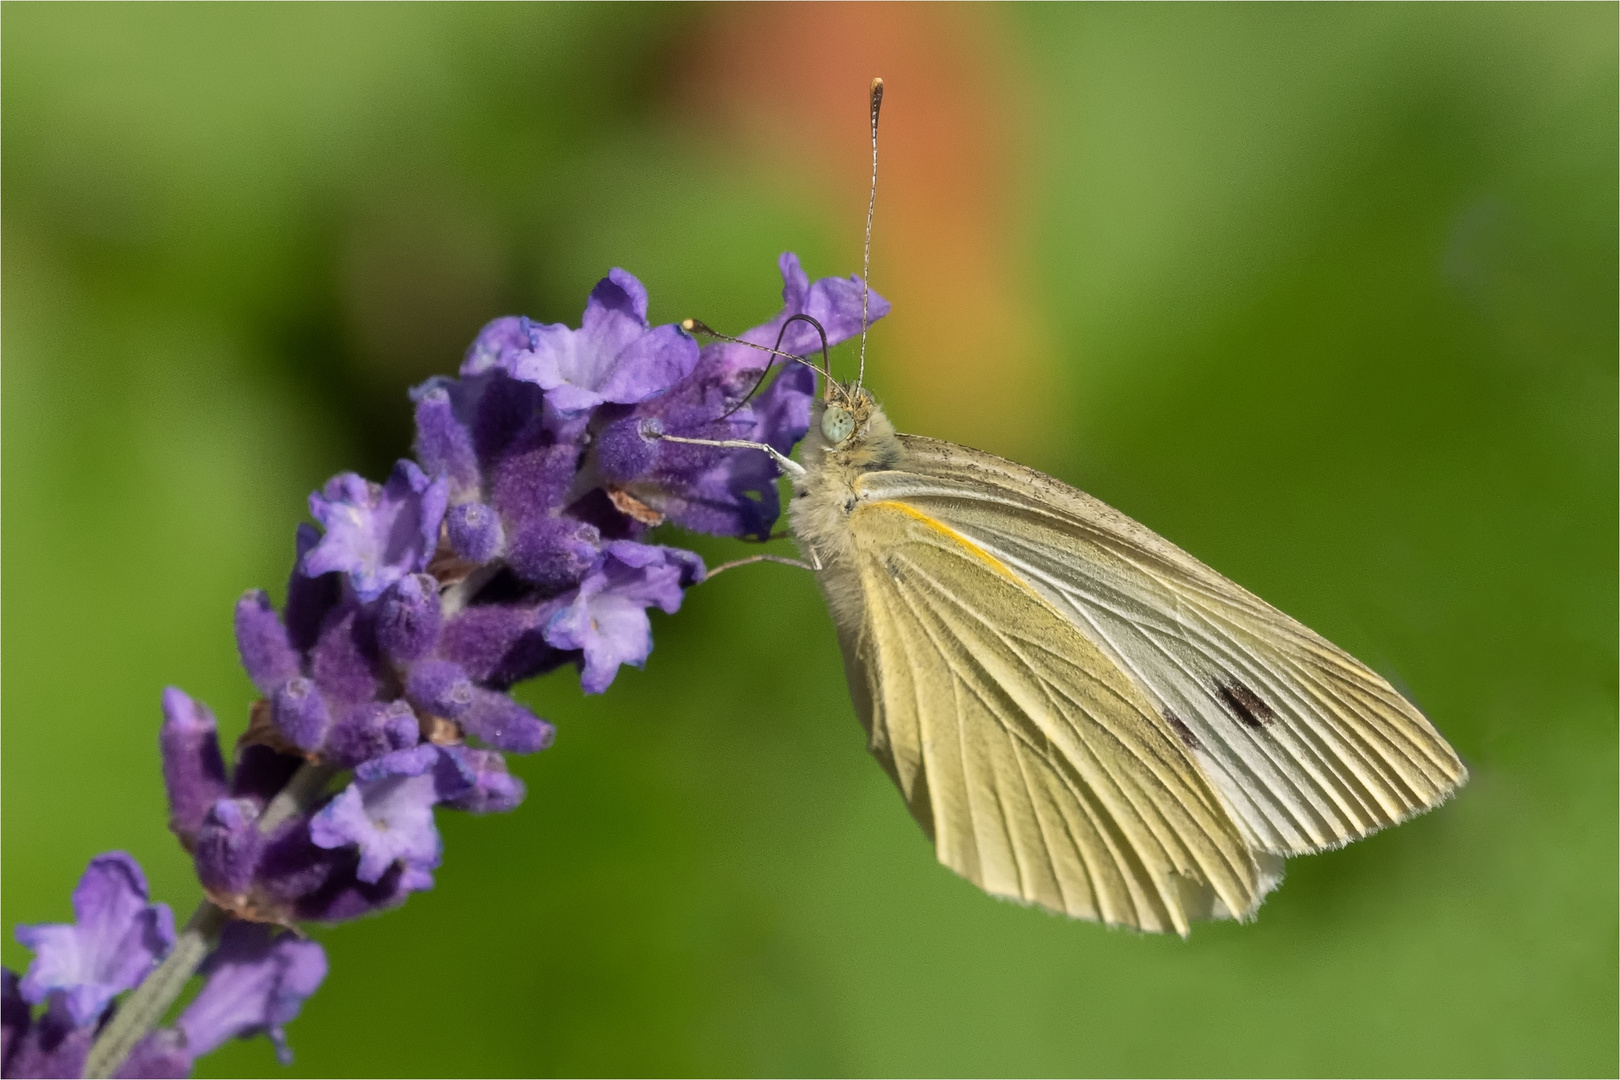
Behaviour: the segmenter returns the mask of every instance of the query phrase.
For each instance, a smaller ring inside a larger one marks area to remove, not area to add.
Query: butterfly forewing
[[[848,517],[854,543],[849,562],[834,572],[856,574],[864,605],[840,624],[853,689],[875,753],[898,783],[913,813],[934,838],[940,860],[988,891],[1069,914],[1142,929],[1187,931],[1188,919],[1223,913],[1249,914],[1272,881],[1180,738],[1134,681],[1064,613],[997,558],[942,522],[901,501],[863,501]]]
[[[936,440],[900,435],[901,454],[889,469],[865,473],[856,484],[863,504],[896,503],[961,538],[1061,615],[1076,637],[1122,675],[1210,780],[1251,847],[1286,856],[1343,844],[1437,804],[1467,777],[1461,762],[1425,718],[1383,679],[1338,648],[1138,524],[1078,490],[1004,459]],[[856,523],[865,507],[850,518],[861,540],[872,527]]]

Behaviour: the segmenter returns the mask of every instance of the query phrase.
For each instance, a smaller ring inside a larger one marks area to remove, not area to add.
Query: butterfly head
[[[828,378],[817,425],[824,446],[830,450],[842,449],[859,435],[864,433],[873,415],[881,412],[869,392],[858,386]]]
[[[812,418],[812,439],[824,454],[863,464],[876,464],[876,458],[887,458],[896,438],[894,429],[869,391],[855,385],[829,380],[826,396],[818,401]]]

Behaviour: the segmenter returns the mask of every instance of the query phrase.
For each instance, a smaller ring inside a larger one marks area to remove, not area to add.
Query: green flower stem
[[[228,912],[205,899],[193,913],[168,956],[126,998],[96,1039],[87,1057],[83,1075],[90,1080],[104,1080],[113,1076],[136,1045],[160,1022],[215,944],[231,917]],[[267,833],[310,808],[324,793],[328,782],[339,770],[327,764],[305,763],[271,802],[257,824],[261,833]]]

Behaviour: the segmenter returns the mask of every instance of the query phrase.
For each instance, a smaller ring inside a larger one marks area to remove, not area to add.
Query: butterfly
[[[828,373],[797,463],[762,445],[792,479],[791,530],[818,579],[836,626],[851,694],[873,753],[948,867],[993,895],[1112,925],[1187,935],[1194,919],[1249,919],[1281,878],[1284,857],[1336,848],[1438,805],[1467,780],[1465,765],[1422,713],[1366,665],[1120,512],[1047,475],[976,449],[896,432],[868,390]],[[874,192],[876,125],[883,84],[872,85]]]

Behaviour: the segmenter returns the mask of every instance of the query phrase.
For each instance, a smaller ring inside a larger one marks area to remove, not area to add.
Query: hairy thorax
[[[860,501],[860,478],[866,473],[891,468],[898,460],[902,449],[893,427],[870,395],[859,388],[842,397],[842,403],[855,416],[854,433],[834,446],[823,433],[822,418],[826,405],[818,400],[812,410],[810,430],[802,445],[801,461],[807,474],[795,480],[790,513],[790,525],[804,557],[815,567],[834,610],[859,602],[852,561],[854,537],[848,518]]]

